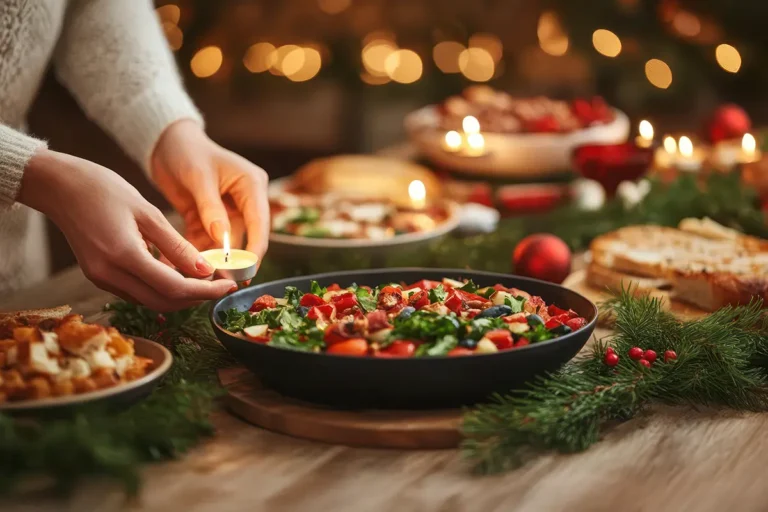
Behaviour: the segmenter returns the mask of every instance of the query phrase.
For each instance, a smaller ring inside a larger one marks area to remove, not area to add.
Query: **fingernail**
[[[223,221],[218,220],[211,223],[211,233],[216,241],[220,243],[223,242],[224,233],[226,230]]]
[[[229,289],[227,293],[232,293],[238,290],[238,288],[237,284],[233,284]]]
[[[195,266],[197,270],[205,274],[205,275],[209,275],[214,272],[214,268],[204,257],[200,256],[196,261]]]

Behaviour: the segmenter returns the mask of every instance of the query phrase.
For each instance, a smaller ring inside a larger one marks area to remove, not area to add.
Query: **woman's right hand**
[[[137,302],[157,311],[178,310],[220,297],[236,288],[236,283],[228,280],[207,281],[199,278],[210,276],[214,269],[200,256],[198,251],[173,228],[161,212],[142,197],[136,189],[111,170],[83,159],[44,149],[36,153],[26,166],[18,201],[47,215],[64,233],[86,276],[99,287],[131,302]],[[147,242],[152,243],[173,265],[192,278],[188,278],[152,257],[147,248]]]

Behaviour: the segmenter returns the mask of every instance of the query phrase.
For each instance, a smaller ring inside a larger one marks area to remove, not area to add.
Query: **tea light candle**
[[[451,130],[445,134],[444,141],[444,149],[449,152],[456,152],[460,151],[462,146],[463,142],[462,136],[457,131]]]
[[[255,276],[258,262],[258,256],[248,251],[230,248],[229,232],[224,232],[223,248],[204,251],[200,254],[216,269],[212,277],[220,279],[229,279],[239,283],[248,281]]]
[[[642,120],[639,124],[639,134],[635,140],[636,144],[640,147],[646,148],[650,147],[653,143],[654,131],[653,127],[650,122],[646,120]]]
[[[409,185],[408,190],[408,194],[410,198],[413,208],[417,210],[421,210],[425,208],[426,204],[426,189],[424,183],[420,180],[413,180]]]
[[[462,122],[462,128],[465,134],[475,134],[480,132],[480,126],[479,122],[477,118],[473,116],[466,116]]]
[[[662,146],[657,149],[655,153],[655,163],[657,167],[664,168],[672,167],[673,163],[677,156],[677,143],[673,137],[668,135],[664,137]]]
[[[728,140],[720,142],[715,146],[713,158],[718,167],[725,169],[730,169],[739,164],[751,163],[760,159],[761,155],[756,146],[756,141],[753,135],[746,133],[742,138],[740,143],[735,140]]]
[[[678,156],[675,160],[675,165],[678,169],[691,172],[700,170],[704,159],[704,156],[701,150],[695,150],[692,142],[690,138],[686,136],[681,136],[678,142]]]
[[[485,141],[483,135],[479,133],[473,133],[468,135],[467,140],[468,147],[467,150],[467,156],[480,156],[484,154],[485,150]]]

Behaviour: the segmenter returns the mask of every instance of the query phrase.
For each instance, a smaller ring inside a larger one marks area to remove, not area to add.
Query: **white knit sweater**
[[[164,129],[176,120],[190,118],[203,122],[200,115],[184,91],[172,56],[161,30],[150,0],[0,0],[0,291],[10,291],[45,277],[48,271],[43,220],[38,214],[15,202],[26,164],[37,149],[46,146],[45,142],[23,133],[26,114],[34,99],[49,62],[53,62],[58,79],[71,91],[87,115],[113,136],[129,155],[147,169],[153,147]]]

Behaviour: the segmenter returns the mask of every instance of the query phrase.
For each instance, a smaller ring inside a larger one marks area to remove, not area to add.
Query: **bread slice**
[[[0,312],[0,321],[9,319],[24,320],[29,323],[46,319],[59,319],[63,318],[71,313],[71,307],[68,305],[63,305],[51,308],[36,309],[8,312]]]
[[[595,239],[591,246],[593,262],[587,273],[587,281],[592,286],[601,286],[616,289],[626,282],[634,283],[638,292],[650,294],[667,293],[672,299],[692,304],[707,311],[713,311],[727,305],[745,304],[756,298],[768,299],[768,241],[744,235],[708,219],[684,219],[678,229],[655,226],[634,226],[623,228]]]
[[[293,176],[289,188],[291,192],[317,195],[330,193],[341,199],[364,200],[394,200],[401,199],[407,205],[409,201],[408,187],[412,181],[419,180],[424,183],[427,195],[427,200],[441,198],[442,190],[440,180],[429,169],[408,161],[371,155],[341,155],[313,160],[299,169]]]
[[[586,280],[589,285],[598,289],[608,290],[615,293],[626,289],[635,295],[648,295],[661,298],[669,298],[669,291],[671,287],[670,281],[664,278],[652,278],[641,276],[633,275],[607,268],[593,262],[587,268]]]

